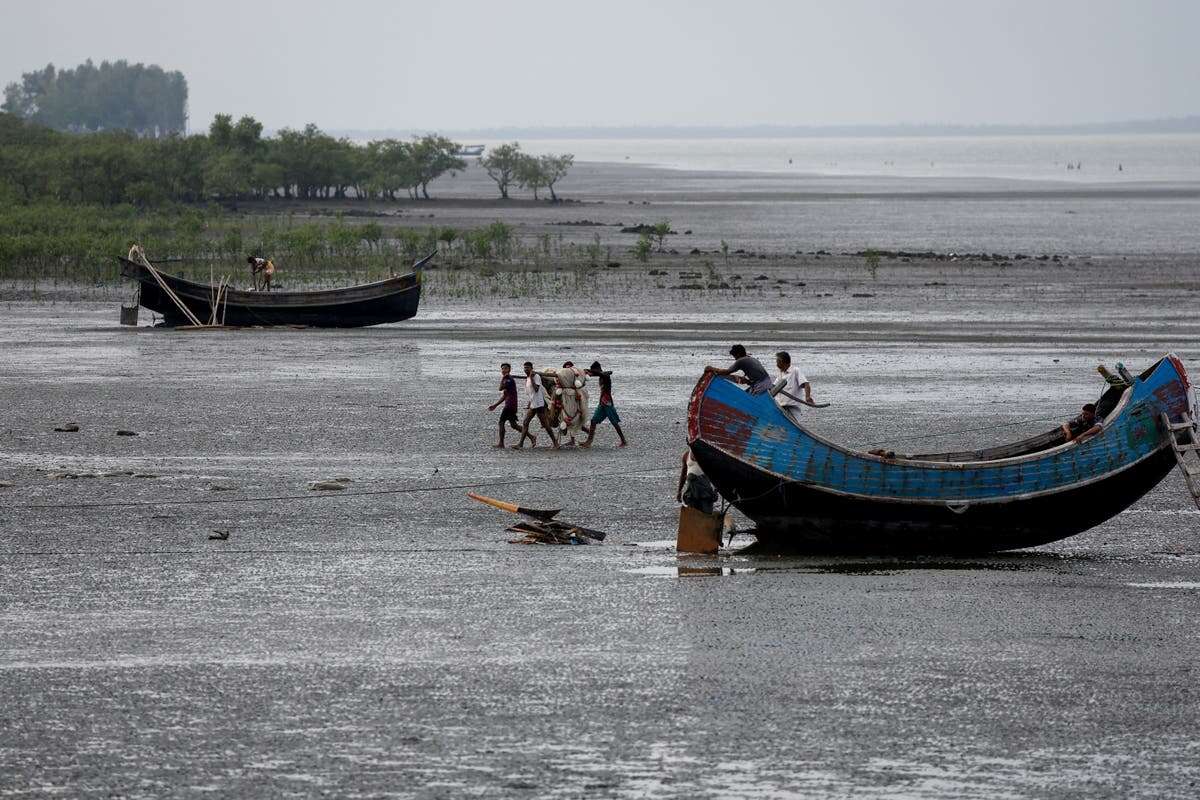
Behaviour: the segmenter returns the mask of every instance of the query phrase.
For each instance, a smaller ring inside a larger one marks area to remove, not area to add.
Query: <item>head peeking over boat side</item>
[[[1081,413],[1061,426],[1063,434],[1068,442],[1073,441],[1082,442],[1100,433],[1103,428],[1104,419],[1097,414],[1096,404],[1088,403],[1082,406]]]

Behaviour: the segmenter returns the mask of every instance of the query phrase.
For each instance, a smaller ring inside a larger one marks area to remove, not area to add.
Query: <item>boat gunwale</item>
[[[1009,466],[1018,463],[1039,460],[1048,454],[1058,454],[1073,446],[1080,446],[1086,442],[1099,441],[1112,430],[1107,423],[1103,428],[1101,435],[1082,442],[1074,439],[1052,448],[1000,459],[971,461],[932,461],[904,458],[887,458],[837,444],[815,433],[780,412],[779,417],[792,424],[806,436],[838,452],[867,461],[900,467],[913,466],[924,469],[931,468],[954,470],[984,466]],[[727,379],[708,372],[693,391],[692,403],[698,423],[699,406],[707,389],[713,378],[720,377],[730,383]],[[1133,393],[1131,385],[1123,394],[1122,398],[1110,413],[1109,420],[1114,421],[1125,413]],[[692,436],[691,425],[693,410],[689,407],[689,439],[706,441],[697,434]],[[1038,437],[1030,437],[1011,443],[1016,444]],[[711,442],[705,442],[715,447],[719,447]]]

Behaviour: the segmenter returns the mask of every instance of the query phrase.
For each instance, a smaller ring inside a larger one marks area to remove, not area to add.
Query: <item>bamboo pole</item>
[[[159,272],[149,261],[140,245],[134,244],[129,251],[129,261],[135,261],[148,270],[155,279],[159,286],[175,304],[190,322],[197,327],[205,327],[195,315],[179,298],[176,294],[166,283]]]

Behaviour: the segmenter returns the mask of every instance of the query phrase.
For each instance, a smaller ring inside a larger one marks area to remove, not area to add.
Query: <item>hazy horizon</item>
[[[10,43],[0,53],[0,79],[5,85],[48,63],[67,68],[90,59],[141,61],[183,71],[189,82],[190,129],[204,130],[215,113],[252,114],[272,130],[314,122],[325,129],[479,131],[587,128],[966,126],[1061,127],[1184,118],[1200,113],[1194,82],[1200,59],[1191,37],[1200,24],[1200,4],[1176,0],[1129,3],[1068,0],[1049,7],[1027,0],[962,4],[928,0],[891,4],[863,2],[777,4],[748,0],[732,9],[715,2],[638,4],[619,0],[601,8],[536,0],[515,1],[498,17],[493,4],[470,0],[434,7],[421,3],[352,0],[339,4],[336,16],[279,0],[237,3],[221,0],[186,8],[132,0],[114,0],[102,6],[67,0],[47,0],[7,10]]]

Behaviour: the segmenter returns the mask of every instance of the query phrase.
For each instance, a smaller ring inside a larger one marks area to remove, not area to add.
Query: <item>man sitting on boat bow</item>
[[[743,345],[736,344],[730,348],[729,353],[735,360],[730,367],[723,369],[711,366],[706,366],[705,371],[718,375],[730,377],[737,382],[747,384],[749,394],[761,394],[768,391],[772,385],[768,372],[757,359],[749,355]],[[737,377],[732,374],[741,371],[744,377]]]

